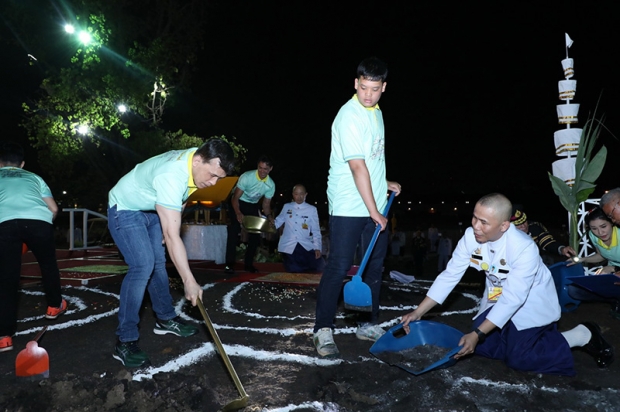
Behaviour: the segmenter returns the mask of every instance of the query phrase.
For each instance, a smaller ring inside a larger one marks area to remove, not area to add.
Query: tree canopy
[[[21,124],[27,132],[32,145],[38,150],[40,165],[51,178],[50,185],[68,192],[72,202],[87,206],[105,204],[108,190],[136,164],[156,154],[169,150],[198,146],[205,138],[185,133],[181,130],[167,130],[164,119],[170,107],[174,106],[176,92],[189,89],[198,55],[203,47],[206,4],[203,0],[78,0],[42,4],[20,0],[10,2],[4,11],[10,16],[15,37],[32,45],[32,63],[44,67],[45,77],[36,96],[23,104],[25,117]],[[235,143],[235,138],[223,137],[231,143],[240,164],[245,160],[246,149]],[[74,28],[73,34],[50,30],[49,26],[67,24]],[[51,32],[55,36],[65,35],[64,39],[74,50],[68,55],[67,46],[50,40]],[[27,16],[41,6],[45,8],[32,19]],[[90,42],[82,42],[84,33],[90,38]]]

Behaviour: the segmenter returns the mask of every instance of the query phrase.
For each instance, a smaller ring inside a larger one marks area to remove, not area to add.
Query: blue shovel
[[[356,274],[352,278],[352,279],[344,285],[344,304],[346,309],[365,312],[372,312],[372,296],[370,288],[368,285],[362,282],[362,275],[381,230],[381,226],[377,225],[372,238],[366,250],[365,254]],[[395,192],[392,192],[382,215],[386,217],[395,196]]]

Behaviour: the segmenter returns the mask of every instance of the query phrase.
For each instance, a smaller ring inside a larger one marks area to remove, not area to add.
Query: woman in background
[[[596,252],[590,256],[579,258],[578,263],[596,263],[607,261],[607,265],[602,267],[598,274],[609,274],[620,272],[620,231],[606,215],[601,208],[597,206],[586,215],[585,222],[587,228],[590,241]],[[620,303],[617,299],[605,298],[599,295],[574,284],[568,285],[568,294],[574,299],[584,301],[596,301],[611,302],[610,316],[620,320]],[[568,265],[576,263],[570,258]]]

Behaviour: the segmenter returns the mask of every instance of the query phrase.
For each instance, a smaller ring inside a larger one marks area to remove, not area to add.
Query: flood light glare
[[[73,25],[69,24],[65,24],[64,28],[65,32],[69,34],[73,34],[75,31],[75,29]]]
[[[87,134],[89,130],[88,126],[84,125],[79,125],[77,129],[78,133],[82,135],[86,135]]]
[[[127,106],[123,104],[119,104],[117,107],[117,109],[120,111],[118,112],[125,113],[127,110]]]
[[[79,37],[78,35],[80,41],[85,45],[89,44],[90,43],[92,38],[90,34],[88,32],[84,31],[82,31],[81,33],[80,31]]]

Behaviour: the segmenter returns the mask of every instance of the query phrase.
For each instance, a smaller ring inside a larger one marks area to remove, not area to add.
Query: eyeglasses
[[[610,213],[606,215],[611,221],[613,219],[613,215],[615,210],[620,202],[616,202],[615,206],[613,208]]]

